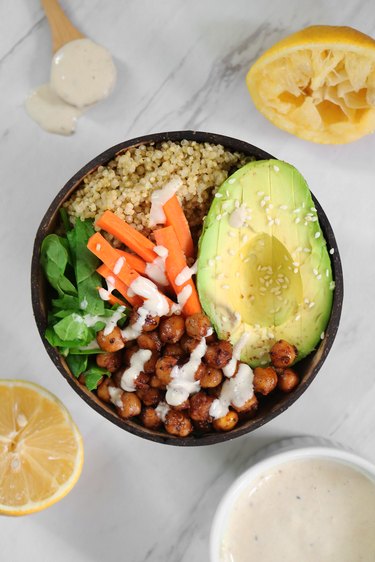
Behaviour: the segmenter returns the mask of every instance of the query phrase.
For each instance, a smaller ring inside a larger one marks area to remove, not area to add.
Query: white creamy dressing
[[[125,369],[122,375],[120,385],[122,389],[126,391],[131,392],[136,390],[135,381],[144,368],[144,364],[150,359],[152,354],[151,350],[145,349],[140,349],[131,356],[129,368]]]
[[[253,373],[251,368],[247,364],[241,363],[235,376],[225,381],[222,387],[219,398],[214,400],[209,411],[210,414],[215,420],[224,416],[228,413],[230,404],[241,408],[247,401],[251,399],[254,393],[253,388]]]
[[[192,288],[190,285],[186,285],[178,294],[177,296],[178,304],[174,303],[173,303],[172,307],[171,312],[175,314],[180,314],[186,303],[190,297],[192,293]]]
[[[137,309],[138,318],[135,323],[127,326],[121,331],[122,336],[124,340],[129,341],[138,338],[142,331],[146,318],[149,313],[148,310],[142,306]]]
[[[171,180],[161,189],[153,191],[151,198],[151,205],[149,221],[149,227],[155,226],[158,224],[165,224],[166,218],[163,207],[168,200],[171,199],[182,185],[182,180],[178,177]]]
[[[49,84],[43,84],[30,93],[25,102],[25,107],[28,114],[40,127],[49,132],[64,135],[71,135],[75,130],[77,121],[82,112],[79,108],[75,107],[64,102],[55,92]]]
[[[117,407],[119,408],[123,408],[123,404],[121,398],[123,391],[119,388],[108,386],[108,389],[110,397],[111,402]]]
[[[110,299],[110,296],[115,288],[115,280],[112,276],[108,276],[105,280],[106,281],[107,289],[106,289],[102,287],[99,289],[99,295],[102,300],[107,301]]]
[[[84,322],[87,327],[92,327],[98,322],[103,322],[105,325],[103,332],[105,336],[110,334],[116,326],[118,321],[120,320],[125,309],[125,306],[119,306],[113,313],[110,317],[106,317],[97,315],[93,315],[87,314],[82,317],[78,316]]]
[[[228,364],[222,369],[224,374],[227,378],[231,378],[234,374],[236,370],[237,366],[237,361],[240,361],[241,353],[243,348],[246,344],[248,340],[249,336],[249,332],[244,332],[236,344],[234,344],[232,357]]]
[[[157,245],[152,249],[158,256],[151,262],[146,264],[145,274],[153,281],[159,285],[165,287],[169,285],[168,278],[167,280],[166,273],[165,262],[168,255],[168,249],[161,245]]]
[[[375,562],[375,483],[362,473],[339,461],[315,458],[290,461],[268,470],[256,478],[237,498],[228,516],[226,528],[222,540],[220,558],[221,562],[246,562],[256,560],[263,562],[274,562],[278,560],[285,562]]]
[[[155,411],[157,415],[164,424],[166,420],[166,417],[170,409],[170,406],[165,402],[159,402],[158,406],[155,409]]]
[[[198,267],[198,260],[196,260],[196,261],[191,267],[185,266],[180,273],[176,276],[175,281],[176,286],[180,286],[187,282],[191,277],[197,273]]]
[[[202,338],[191,354],[188,362],[181,366],[176,365],[172,370],[171,374],[172,380],[167,386],[167,390],[165,398],[167,403],[172,406],[177,406],[183,403],[191,394],[196,393],[200,390],[200,382],[195,380],[195,374],[207,349],[206,339]]]
[[[26,109],[30,117],[48,132],[66,135],[72,134],[75,130],[77,120],[82,112],[82,108],[89,106],[107,97],[113,88],[116,80],[116,69],[111,56],[108,50],[86,38],[72,41],[66,44],[57,51],[52,60],[49,84],[45,84],[35,89],[28,97],[25,104]]]
[[[92,350],[98,350],[99,353],[101,351],[98,345],[96,338],[94,338],[90,343],[85,346],[79,347],[80,352],[81,351]]]

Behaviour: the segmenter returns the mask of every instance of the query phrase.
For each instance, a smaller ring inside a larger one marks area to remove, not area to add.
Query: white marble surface
[[[252,450],[277,438],[297,434],[321,435],[339,440],[375,461],[375,378],[371,355],[375,339],[374,187],[375,135],[346,146],[319,146],[304,142],[276,129],[254,110],[243,80],[247,69],[256,56],[284,35],[312,23],[350,24],[374,36],[373,1],[304,1],[206,0],[150,0],[62,1],[64,7],[81,31],[111,49],[119,71],[118,85],[112,97],[81,118],[76,135],[68,139],[43,133],[26,115],[22,104],[29,90],[47,80],[50,56],[50,38],[47,24],[37,0],[0,1],[0,112],[1,212],[0,229],[1,259],[1,378],[26,378],[46,386],[64,401],[83,433],[86,453],[85,466],[79,483],[68,497],[45,512],[21,519],[2,519],[0,523],[1,560],[11,562],[48,561],[208,562],[208,537],[211,520],[219,498],[238,473],[247,467]],[[232,135],[248,141],[299,167],[326,211],[335,230],[343,261],[346,294],[343,316],[336,343],[321,372],[306,394],[289,410],[267,426],[244,438],[219,446],[184,450],[155,444],[134,437],[117,428],[89,409],[64,381],[47,356],[35,327],[31,309],[29,280],[32,243],[37,226],[52,197],[76,170],[106,147],[134,136],[155,131],[193,128]]]

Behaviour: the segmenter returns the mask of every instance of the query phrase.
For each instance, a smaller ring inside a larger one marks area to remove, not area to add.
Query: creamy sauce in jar
[[[107,97],[113,89],[116,79],[116,69],[111,56],[108,50],[86,38],[70,41],[56,52],[52,60],[49,84],[45,84],[35,89],[28,97],[25,104],[26,109],[30,117],[44,129],[49,132],[66,135],[71,134],[75,131],[77,120],[82,112],[82,108],[89,106]]]
[[[297,460],[278,465],[257,477],[237,498],[228,517],[226,530],[222,540],[220,562],[247,562],[257,560],[264,562],[332,562],[375,562],[375,483],[363,474],[347,465],[331,460],[317,459]]]

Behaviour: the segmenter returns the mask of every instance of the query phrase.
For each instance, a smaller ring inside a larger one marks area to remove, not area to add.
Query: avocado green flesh
[[[241,360],[255,366],[269,361],[269,351],[275,341],[284,339],[298,347],[298,361],[309,354],[319,342],[329,320],[333,297],[333,288],[331,263],[309,189],[303,177],[293,166],[278,160],[249,162],[225,181],[215,196],[205,221],[199,244],[199,254],[197,280],[198,291],[203,308],[211,320],[220,339],[229,339],[234,345],[243,333],[247,332],[247,342],[242,351]]]

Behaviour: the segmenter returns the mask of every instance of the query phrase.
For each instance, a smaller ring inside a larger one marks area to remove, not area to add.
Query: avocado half
[[[309,354],[319,342],[328,322],[331,312],[334,286],[330,258],[307,183],[300,173],[290,164],[277,160],[250,161],[226,180],[215,195],[210,209],[205,221],[199,243],[197,285],[202,306],[213,324],[220,339],[229,339],[233,345],[246,333],[246,343],[242,350],[241,360],[254,367],[270,361],[269,350],[276,341],[283,339],[297,346],[299,360]]]

